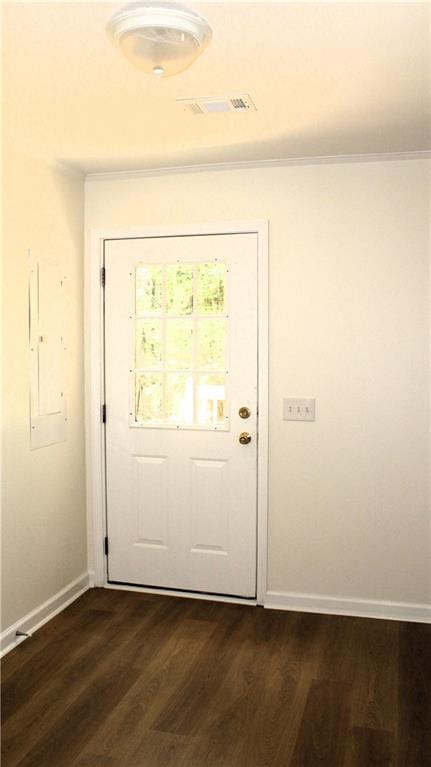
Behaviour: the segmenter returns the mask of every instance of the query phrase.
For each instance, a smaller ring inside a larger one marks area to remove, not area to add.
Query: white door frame
[[[104,553],[104,540],[106,533],[105,428],[101,418],[101,408],[104,401],[104,364],[103,289],[101,283],[101,271],[104,261],[104,240],[117,239],[227,234],[257,233],[258,244],[258,436],[257,457],[258,461],[257,494],[257,598],[254,603],[263,605],[267,587],[268,454],[268,220],[246,221],[222,222],[158,228],[138,227],[123,229],[94,229],[89,232],[86,248],[85,273],[85,377],[86,485],[88,548],[90,579],[92,585],[112,588],[174,594],[191,597],[193,593],[125,586],[113,586],[107,582],[107,559]],[[253,600],[209,596],[213,600],[253,603]],[[199,598],[206,598],[199,593]]]

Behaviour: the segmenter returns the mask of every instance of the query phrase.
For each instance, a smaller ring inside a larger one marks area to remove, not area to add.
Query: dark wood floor
[[[278,767],[428,767],[431,763],[431,625],[273,611],[257,608],[93,588],[3,660],[3,767]]]

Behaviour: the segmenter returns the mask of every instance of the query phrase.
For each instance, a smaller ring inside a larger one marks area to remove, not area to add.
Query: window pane
[[[136,320],[136,327],[135,349],[136,365],[137,368],[160,368],[162,361],[162,320]]]
[[[165,401],[166,419],[167,423],[172,423],[193,424],[193,377],[191,374],[175,373],[168,373],[166,376],[166,397]]]
[[[205,319],[198,320],[197,327],[198,338],[197,353],[197,367],[203,369],[222,369],[226,367],[226,321],[223,319]]]
[[[189,370],[192,366],[192,362],[193,352],[192,343],[193,325],[192,320],[186,319],[168,319],[166,322],[166,367],[170,369],[182,369]]]
[[[167,293],[167,313],[171,315],[187,315],[192,313],[193,309],[193,265],[176,265],[166,267]]]
[[[136,272],[136,313],[138,316],[155,314],[161,314],[162,310],[162,268],[158,266],[146,266],[142,265],[137,267]]]
[[[226,409],[226,380],[224,375],[220,374],[202,374],[198,376],[197,397],[197,423],[202,426],[212,426],[225,425]]]
[[[226,265],[221,263],[207,263],[198,265],[198,314],[219,314],[226,312],[225,303]]]
[[[163,374],[147,374],[137,373],[135,376],[135,422],[150,421],[163,421],[163,416],[162,404],[163,396]]]
[[[150,426],[195,426],[203,428],[227,428],[226,383],[228,320],[226,313],[227,268],[225,264],[216,262],[193,264],[139,264],[136,268],[135,293],[134,297],[136,308],[134,361],[130,366],[134,371],[135,423]]]

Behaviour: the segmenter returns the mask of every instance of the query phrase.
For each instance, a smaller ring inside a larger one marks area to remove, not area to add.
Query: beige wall
[[[88,179],[86,186],[86,227],[170,226],[198,222],[267,218],[270,223],[270,393],[269,522],[269,589],[288,592],[422,603],[430,601],[429,426],[429,163],[421,160],[203,172],[161,176]],[[305,395],[317,397],[317,419],[314,424],[284,422],[281,418],[282,397],[290,395]]]
[[[48,599],[87,569],[86,552],[83,399],[83,332],[82,321],[83,291],[82,260],[83,180],[39,159],[19,153],[11,141],[5,148],[4,183],[4,236],[3,251],[4,305],[3,496],[3,586],[2,627],[6,628]],[[28,254],[29,248],[62,264],[67,278],[66,330],[67,334],[66,390],[68,421],[66,442],[31,451],[29,440]]]

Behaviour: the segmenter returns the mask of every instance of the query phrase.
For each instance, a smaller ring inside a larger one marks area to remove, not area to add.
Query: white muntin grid
[[[205,264],[215,263],[224,264],[222,260],[217,258],[203,262],[192,262],[178,258],[174,263],[162,264],[141,262],[137,263],[134,270],[129,273],[131,283],[130,323],[130,331],[129,404],[128,425],[133,428],[150,428],[180,430],[217,431],[225,432],[230,430],[229,395],[229,362],[230,358],[229,337],[229,270],[226,266],[224,296],[225,312],[218,314],[199,314],[197,310],[197,269]],[[226,368],[221,369],[200,368],[197,363],[197,327],[200,320],[206,321],[217,320],[224,320],[226,324],[225,349]],[[224,424],[211,425],[195,423],[198,406],[198,398],[197,394],[199,375],[223,375],[225,379]],[[166,381],[167,374],[190,375],[193,381],[193,423],[177,422],[165,423]],[[135,376],[140,373],[147,375],[162,375],[162,402],[163,414],[160,420],[137,421],[135,411]],[[192,325],[192,363],[190,369],[168,368],[166,353],[166,325],[169,320],[190,320]],[[191,314],[167,314],[167,269],[178,265],[193,267],[192,287],[193,307]],[[136,368],[136,324],[138,320],[158,321],[162,322],[162,362],[160,367]],[[149,268],[154,267],[162,269],[162,294],[161,299],[162,309],[160,314],[138,314],[136,310],[136,286],[138,268]]]

